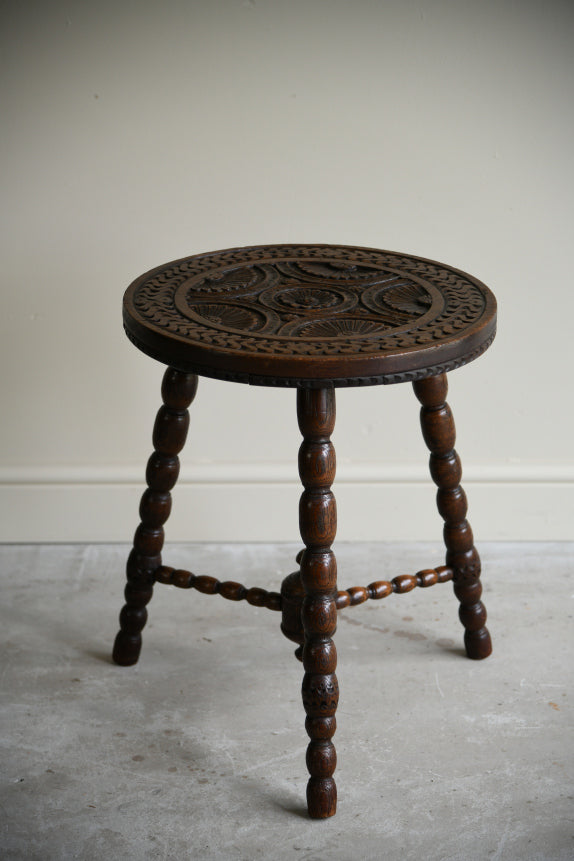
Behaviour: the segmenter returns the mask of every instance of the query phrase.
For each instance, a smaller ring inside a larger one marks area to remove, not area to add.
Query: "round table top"
[[[478,357],[492,343],[496,328],[496,299],[490,290],[478,280],[452,267],[418,257],[375,249],[344,246],[292,244],[236,248],[191,256],[157,267],[134,281],[124,295],[124,326],[129,337],[143,352],[182,371],[239,382],[279,386],[349,386],[410,381],[451,370]]]

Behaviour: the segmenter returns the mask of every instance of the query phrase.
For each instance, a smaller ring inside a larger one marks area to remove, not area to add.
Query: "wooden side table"
[[[481,601],[480,562],[468,521],[452,415],[446,400],[448,372],[480,356],[494,340],[496,323],[496,299],[485,285],[459,270],[421,258],[374,249],[323,245],[273,245],[225,250],[192,256],[158,267],[134,281],[124,296],[124,325],[128,336],[141,351],[167,365],[162,388],[163,401],[153,429],[154,451],[149,459],[138,527],[127,566],[127,584],[113,656],[119,665],[132,665],[138,661],[148,605],[156,581],[282,611],[282,632],[297,644],[304,671],[302,691],[308,737],[307,764],[310,775],[307,791],[309,815],[321,819],[336,813],[334,736],[338,698],[334,636],[339,608],[453,580],[468,657],[481,660],[492,652],[484,607]],[[299,570],[285,578],[278,593],[171,568],[161,562],[164,531],[189,422],[188,408],[196,392],[199,375],[235,382],[297,389],[297,417],[303,440],[299,453],[299,471],[303,487],[300,503],[300,530],[304,548],[298,556]],[[396,383],[411,382],[421,406],[422,433],[430,452],[430,474],[438,487],[437,506],[444,521],[445,565],[338,592],[336,561],[331,547],[336,533],[336,503],[331,487],[335,476],[335,453],[330,438],[335,424],[335,388]]]

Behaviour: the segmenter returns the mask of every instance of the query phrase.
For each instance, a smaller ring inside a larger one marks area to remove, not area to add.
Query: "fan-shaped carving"
[[[334,319],[319,320],[303,324],[297,331],[298,335],[308,338],[371,335],[384,329],[385,327],[376,321],[357,318],[332,318]]]
[[[269,273],[261,267],[255,266],[243,266],[208,275],[195,283],[189,292],[189,298],[193,299],[193,294],[208,294],[212,295],[242,293],[255,289],[269,277]]]
[[[238,329],[247,332],[252,331],[256,331],[261,328],[265,322],[265,318],[251,309],[238,306],[223,304],[216,304],[209,303],[189,307],[199,316],[212,323],[228,328]]]
[[[431,297],[420,286],[412,284],[403,284],[389,288],[382,293],[381,297],[385,303],[392,308],[419,316],[422,312],[430,307],[432,303]]]
[[[323,278],[341,280],[352,280],[368,278],[371,279],[381,274],[372,268],[357,265],[342,261],[318,261],[316,262],[301,262],[294,264],[290,264],[292,269],[299,268],[302,272],[317,278]]]
[[[464,362],[479,349],[485,349],[495,330],[495,301],[486,287],[465,274],[431,261],[378,250],[339,246],[273,245],[225,250],[175,261],[137,279],[125,294],[124,317],[127,332],[154,355],[180,366],[211,368],[211,356],[217,357],[212,370],[216,377],[228,372],[225,362],[229,359],[233,372],[271,377],[276,371],[277,379],[314,375],[314,358],[331,362],[340,357],[343,376],[377,375],[425,372],[418,358],[413,372],[413,357],[425,350],[436,367],[442,362]],[[309,359],[308,370],[300,360]]]

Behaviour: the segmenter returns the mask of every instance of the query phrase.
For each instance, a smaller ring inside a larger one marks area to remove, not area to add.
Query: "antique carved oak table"
[[[338,693],[334,636],[339,608],[453,580],[469,658],[486,658],[492,650],[481,597],[480,562],[468,521],[452,414],[446,401],[448,372],[482,355],[495,336],[496,304],[493,294],[481,282],[460,271],[429,260],[375,249],[322,245],[277,245],[232,249],[189,257],[158,267],[134,281],[124,296],[124,325],[128,336],[141,351],[167,365],[162,388],[163,401],[153,429],[154,450],[147,464],[147,486],[140,504],[140,519],[128,561],[125,600],[113,654],[118,665],[132,665],[138,660],[149,601],[156,581],[282,611],[281,631],[300,646],[295,653],[303,663],[302,697],[306,715],[309,816],[317,819],[334,815],[336,804],[334,732]],[[298,424],[303,438],[299,453],[299,471],[303,487],[299,510],[300,530],[304,548],[297,557],[299,570],[284,579],[280,593],[171,568],[162,564],[163,525],[167,519],[189,421],[188,408],[196,392],[198,375],[243,383],[296,388]],[[336,387],[411,382],[420,404],[422,432],[430,453],[430,473],[438,488],[437,505],[444,522],[445,565],[338,592],[335,556],[331,548],[336,533],[336,506],[331,487],[335,474],[335,453],[330,438],[334,428]]]

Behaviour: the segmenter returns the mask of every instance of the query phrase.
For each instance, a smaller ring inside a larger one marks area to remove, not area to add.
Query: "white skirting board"
[[[144,486],[143,469],[65,467],[60,468],[8,469],[0,470],[0,542],[129,542],[137,525],[139,499]],[[298,500],[301,490],[295,464],[216,464],[187,465],[173,493],[173,509],[165,530],[167,541],[258,541],[265,542],[298,541]],[[496,540],[571,540],[574,536],[574,469],[573,465],[512,465],[465,468],[463,483],[469,502],[469,518],[477,542]],[[435,489],[423,465],[340,464],[333,489],[338,503],[338,540],[440,540],[443,524],[434,504]]]

